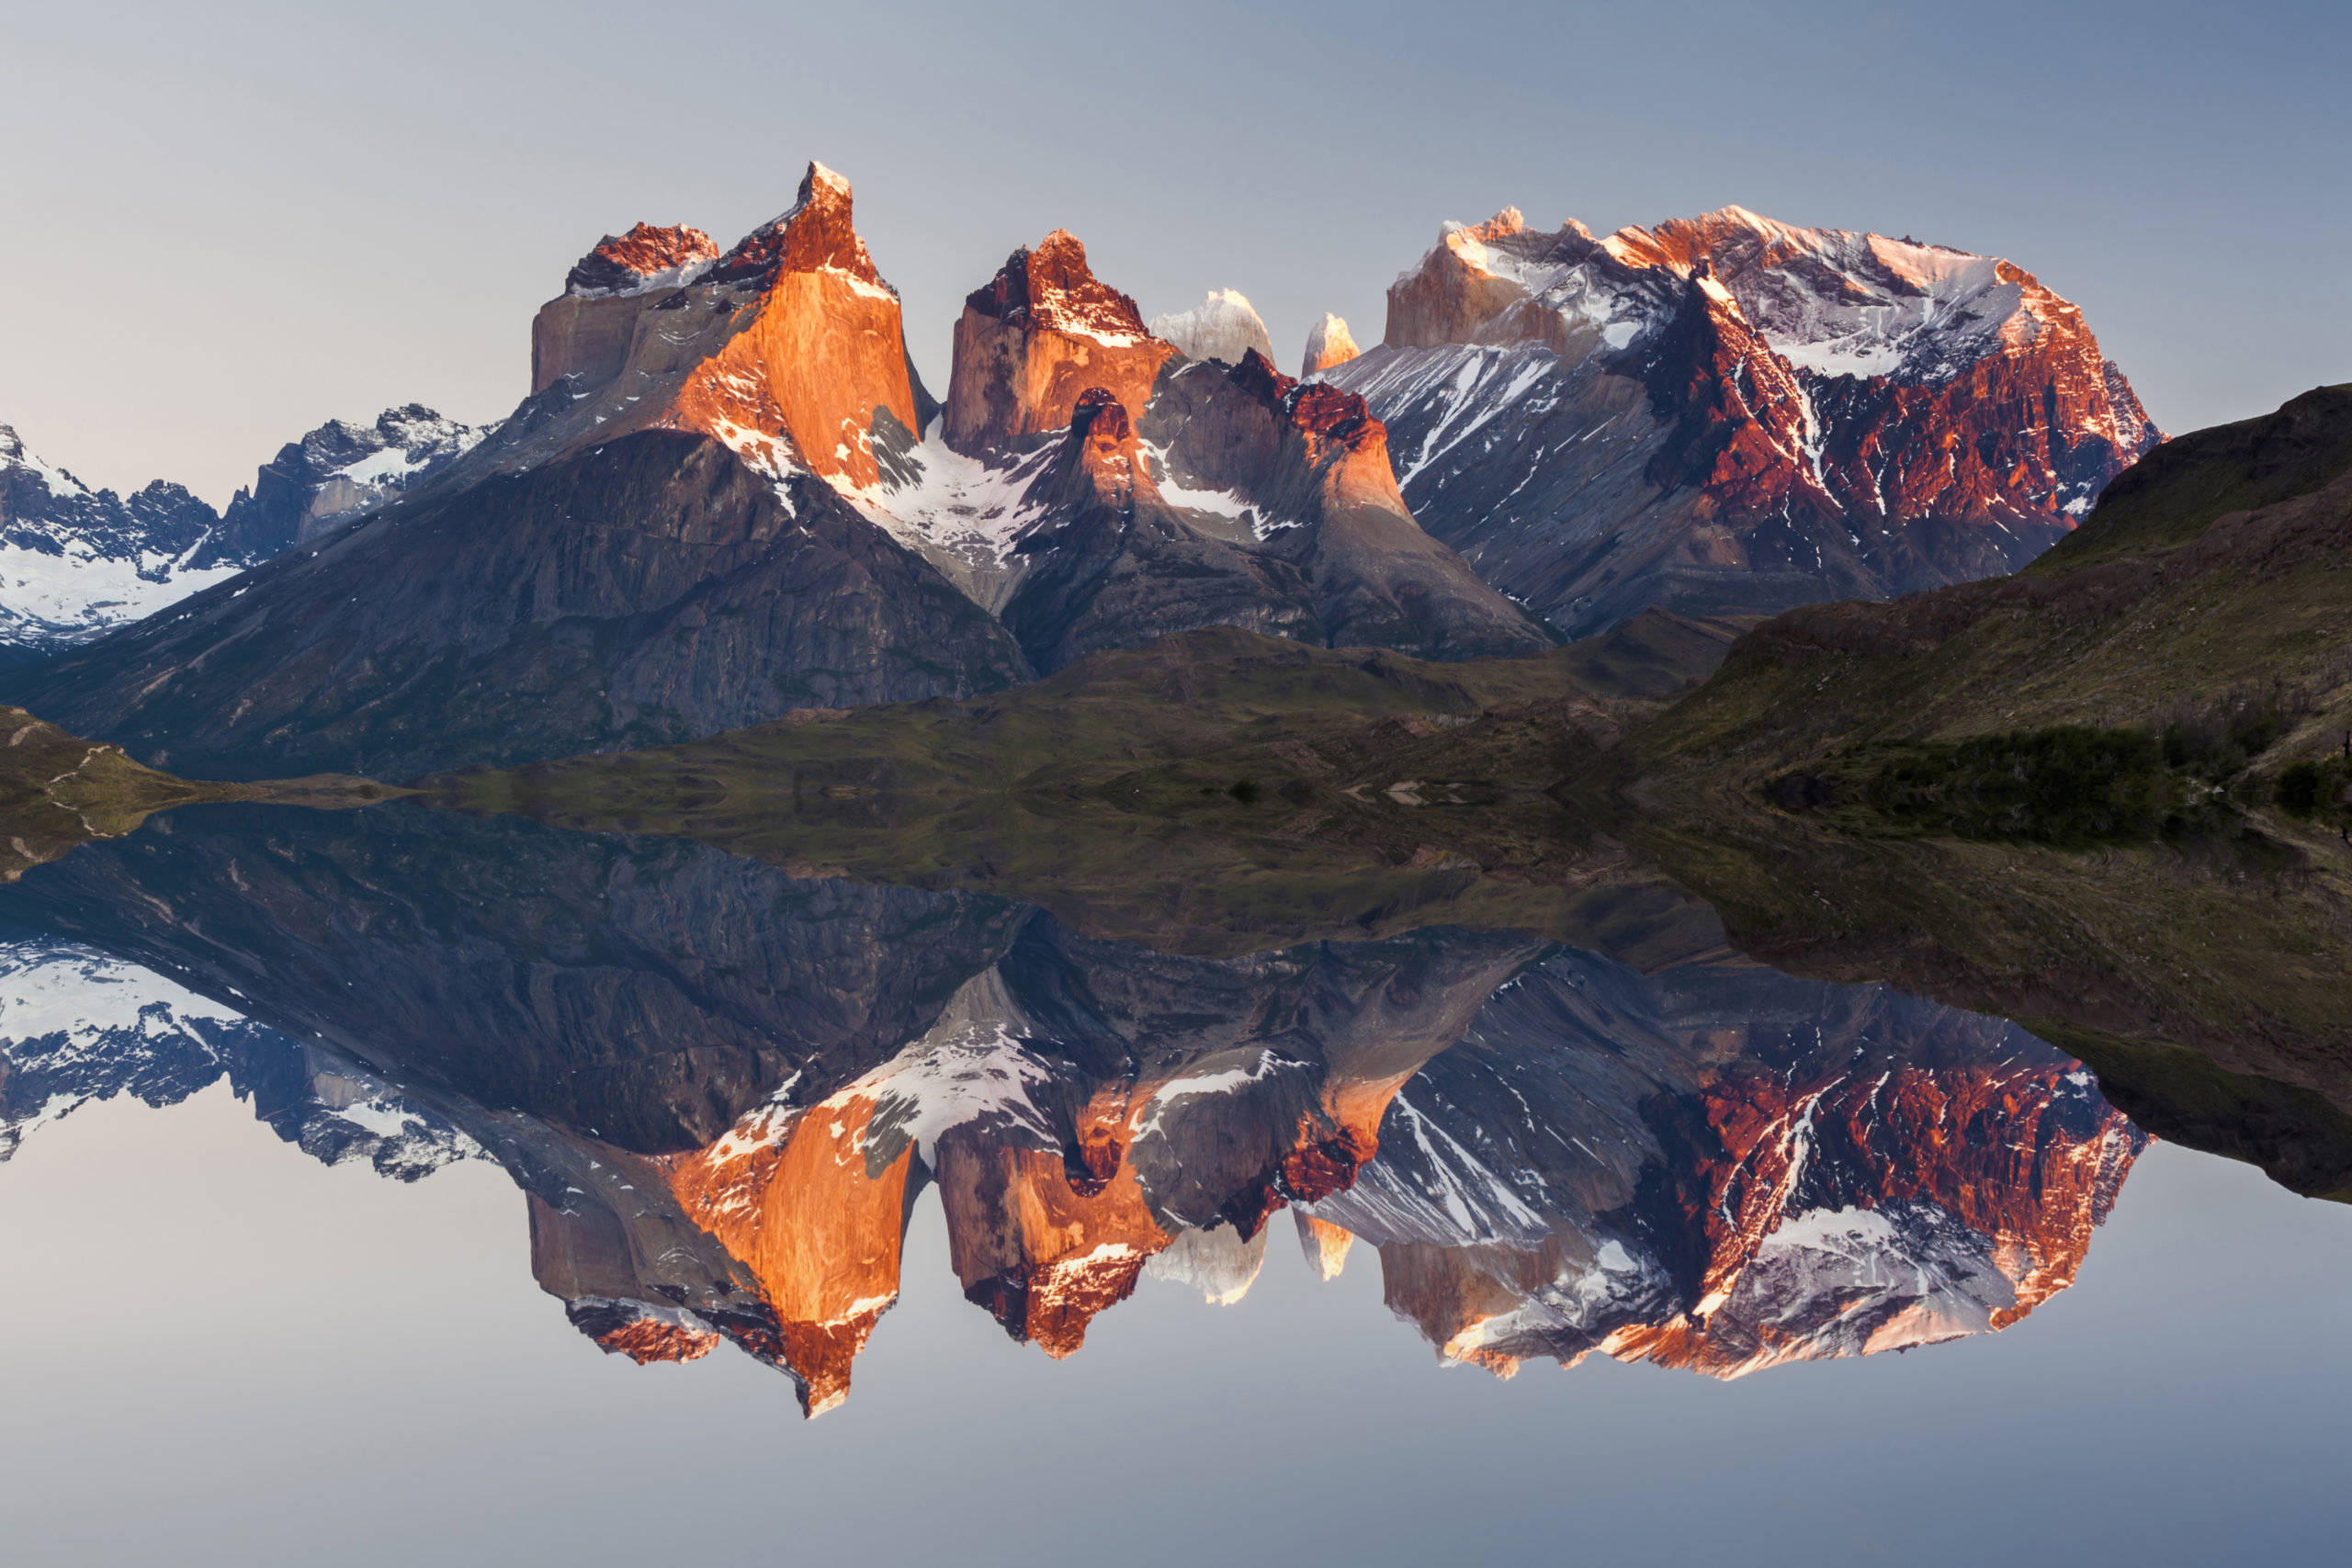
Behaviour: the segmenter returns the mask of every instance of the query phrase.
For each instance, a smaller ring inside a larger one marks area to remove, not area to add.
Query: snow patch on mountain
[[[1052,1122],[1035,1097],[1056,1081],[1057,1066],[1023,1037],[1020,1015],[995,970],[989,969],[962,986],[931,1030],[891,1059],[824,1101],[817,1112],[837,1110],[861,1098],[874,1102],[863,1144],[869,1161],[891,1159],[910,1141],[928,1161],[938,1136],[950,1129],[979,1122],[1001,1143],[1050,1149],[1061,1146]]]
[[[143,551],[128,558],[107,555],[86,540],[69,534],[58,539],[54,552],[20,545],[12,537],[0,544],[0,644],[42,649],[70,646],[148,616],[190,594],[236,575],[245,569],[235,564],[197,569],[188,565],[194,548],[175,558]]]
[[[1012,554],[1021,536],[1048,510],[1030,491],[1054,458],[1050,446],[992,463],[955,451],[943,438],[944,418],[934,418],[920,443],[894,456],[873,486],[854,487],[833,480],[834,488],[864,515],[902,545],[937,566],[965,592],[992,613],[1001,609],[1014,587]]]
[[[1202,304],[1191,310],[1154,317],[1148,325],[1150,334],[1171,344],[1189,358],[1238,365],[1249,351],[1255,349],[1271,363],[1273,357],[1272,343],[1263,322],[1246,297],[1232,289],[1210,289]]]

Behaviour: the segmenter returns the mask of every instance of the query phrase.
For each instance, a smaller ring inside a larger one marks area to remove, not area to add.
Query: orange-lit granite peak
[[[719,1333],[683,1312],[662,1310],[642,1302],[613,1303],[609,1324],[598,1320],[594,1311],[602,1303],[574,1303],[570,1315],[588,1331],[591,1338],[608,1353],[626,1355],[640,1366],[659,1361],[687,1362],[706,1356],[720,1342]]]
[[[781,272],[837,271],[865,283],[887,288],[853,222],[853,189],[846,178],[813,160],[805,172],[794,207],[745,236],[710,271],[715,281],[766,281]]]
[[[718,353],[690,375],[659,425],[711,433],[770,472],[782,470],[787,459],[775,449],[774,437],[785,437],[801,468],[854,488],[874,485],[880,472],[872,446],[877,424],[887,414],[902,438],[915,435],[919,423],[906,352],[899,299],[881,279],[853,225],[851,187],[845,179],[812,161],[794,208],[750,235],[713,266],[709,277],[718,287],[758,288],[756,313]]]
[[[945,406],[944,440],[956,451],[976,456],[1005,450],[1024,438],[1067,425],[1081,391],[1100,387],[1128,410],[1142,411],[1163,363],[1177,350],[1150,334],[1133,299],[1097,280],[1088,266],[1083,244],[1058,229],[1033,247],[1015,251],[989,284],[968,295],[956,327],[950,386]]]
[[[1080,1348],[1092,1317],[1130,1295],[1147,1261],[1171,1240],[1150,1212],[1133,1168],[1123,1162],[1109,1180],[1073,1182],[1062,1154],[1005,1145],[967,1125],[944,1133],[938,1144],[938,1179],[949,1233],[952,1264],[967,1299],[989,1311],[1015,1340],[1035,1343],[1055,1359],[1065,1359]]]
[[[573,273],[565,295],[543,307],[534,328],[534,393],[569,384],[575,407],[561,410],[548,439],[562,450],[649,428],[695,431],[715,436],[771,479],[803,470],[853,488],[873,485],[880,475],[873,446],[886,421],[892,439],[911,439],[920,423],[898,296],[882,278],[854,226],[849,181],[812,161],[791,208],[718,256],[699,231],[639,228],[603,243]]]

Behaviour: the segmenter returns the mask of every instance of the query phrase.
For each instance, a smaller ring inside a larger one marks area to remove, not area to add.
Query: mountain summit
[[[1792,227],[1737,208],[1598,238],[1573,220],[1547,234],[1510,209],[1476,226],[1448,225],[1431,251],[1391,285],[1384,344],[1326,375],[1363,393],[1396,434],[1404,491],[1426,526],[1566,631],[1594,630],[1652,603],[1690,611],[1761,611],[1823,598],[1876,597],[2017,569],[2074,525],[2109,480],[2162,438],[2075,308],[2007,260],[1873,234]]]

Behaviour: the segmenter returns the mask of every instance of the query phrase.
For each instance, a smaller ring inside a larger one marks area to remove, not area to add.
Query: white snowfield
[[[1736,308],[1773,350],[1798,368],[1821,376],[1888,377],[1915,384],[1945,381],[1988,355],[2029,346],[2059,322],[2079,322],[2077,309],[1999,258],[1865,232],[1788,225],[1732,205],[1686,223],[1623,228],[1599,241],[1573,219],[1554,234],[1529,230],[1515,208],[1475,227],[1449,221],[1432,251],[1398,278],[1402,286],[1428,269],[1442,251],[1562,321],[1572,343],[1586,330],[1608,351],[1625,349],[1672,317],[1676,290],[1665,285],[1698,276],[1701,287]],[[1703,234],[1704,256],[1692,256],[1691,233]]]
[[[143,552],[129,559],[102,554],[84,540],[66,534],[56,555],[8,542],[0,544],[0,643],[39,648],[61,647],[86,640],[153,614],[192,593],[237,575],[243,568],[231,564],[196,570],[185,564],[194,548],[177,558]]]
[[[1170,344],[1188,357],[1198,360],[1215,359],[1237,366],[1252,348],[1272,363],[1274,355],[1271,338],[1262,321],[1244,295],[1230,289],[1210,289],[1202,304],[1189,310],[1155,317],[1148,323],[1151,334]]]

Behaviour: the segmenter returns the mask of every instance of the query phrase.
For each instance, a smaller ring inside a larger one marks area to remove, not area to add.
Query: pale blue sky
[[[1326,308],[1377,340],[1385,284],[1426,248],[1442,219],[1476,220],[1510,202],[1545,227],[1573,214],[1600,231],[1737,202],[1789,221],[1879,230],[2007,255],[2075,301],[2168,430],[2253,414],[2316,382],[2352,378],[2352,327],[2344,310],[2352,29],[2340,5],[1746,4],[1090,5],[540,5],[0,4],[0,295],[14,306],[0,358],[0,421],[92,483],[179,478],[218,503],[282,442],[321,421],[415,399],[475,421],[503,415],[526,388],[529,316],[595,237],[638,220],[696,222],[724,244],[786,205],[810,155],[848,174],[875,256],[906,297],[915,357],[938,391],[957,304],[1015,246],[1059,224],[1085,239],[1102,274],[1156,313],[1232,286],[1257,302],[1286,362]]]

